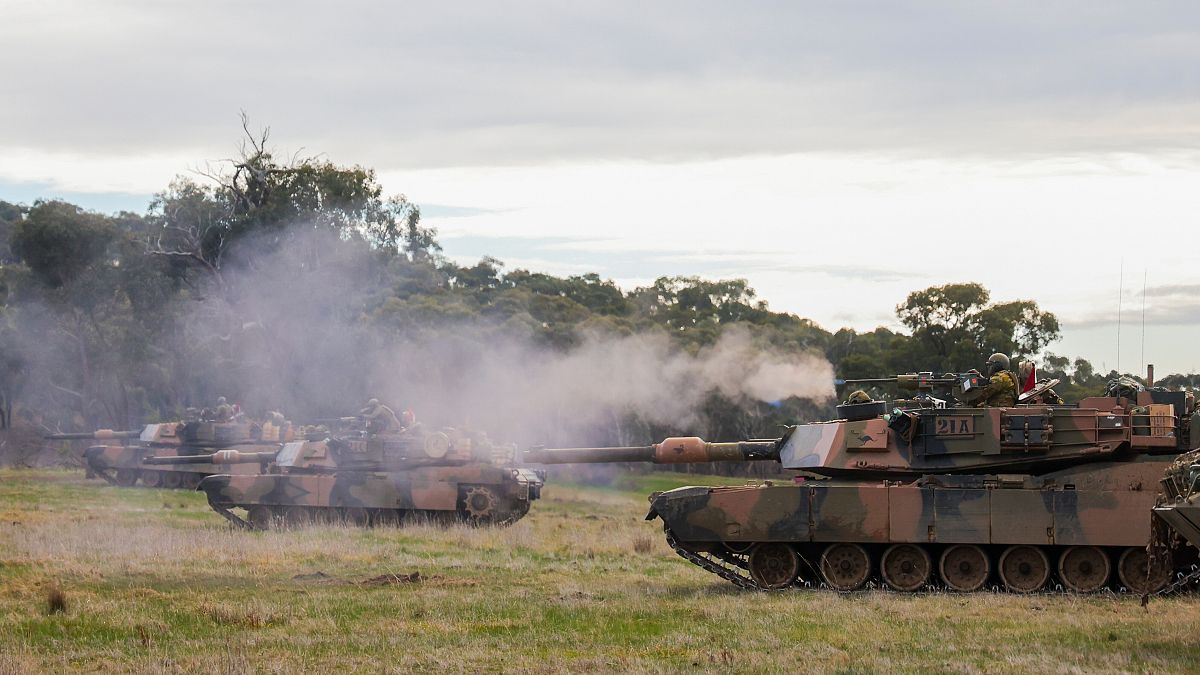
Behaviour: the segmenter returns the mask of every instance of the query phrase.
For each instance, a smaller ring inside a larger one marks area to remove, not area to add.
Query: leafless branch
[[[47,379],[47,383],[53,388],[62,392],[76,397],[83,401],[84,398],[84,394],[67,388],[59,385]]]

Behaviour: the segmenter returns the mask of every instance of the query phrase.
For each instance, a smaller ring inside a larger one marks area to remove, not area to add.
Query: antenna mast
[[[1147,272],[1144,268],[1142,308],[1142,314],[1141,319],[1142,323],[1141,330],[1141,369],[1146,372],[1145,351],[1145,318],[1146,300],[1147,278]]]
[[[1118,305],[1117,340],[1117,352],[1116,356],[1117,366],[1117,375],[1121,376],[1120,361],[1121,354],[1120,349],[1121,327],[1122,304],[1123,296],[1123,260],[1122,258],[1120,263],[1119,282]]]

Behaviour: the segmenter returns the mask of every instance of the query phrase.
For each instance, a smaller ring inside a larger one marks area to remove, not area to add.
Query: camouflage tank
[[[281,419],[270,419],[262,423],[243,421],[217,422],[198,415],[196,419],[146,425],[141,431],[116,431],[105,429],[94,432],[51,434],[45,437],[52,440],[99,440],[105,443],[88,447],[83,454],[89,478],[97,475],[111,484],[127,487],[140,483],[146,487],[194,489],[206,475],[227,472],[227,468],[204,462],[170,465],[149,465],[146,460],[152,457],[192,457],[209,454],[218,449],[238,447],[251,451],[257,450],[274,451],[283,443],[294,438],[291,424]],[[243,467],[237,467],[236,471],[250,471]]]
[[[695,437],[673,438],[649,447],[531,450],[524,457],[535,463],[622,462],[680,463],[773,461],[796,474],[788,480],[722,487],[684,487],[651,495],[648,519],[662,518],[668,543],[681,557],[745,589],[776,589],[815,583],[850,592],[877,578],[897,591],[914,591],[935,585],[967,593],[998,584],[1013,592],[1032,592],[1049,587],[1054,579],[1069,591],[1087,593],[1114,586],[1145,594],[1160,591],[1196,560],[1200,503],[1195,491],[1200,472],[1195,463],[1169,505],[1174,517],[1154,510],[1159,484],[1182,452],[1200,446],[1200,416],[1184,392],[1145,391],[1085,399],[1074,405],[1019,404],[1009,407],[974,407],[951,399],[974,400],[988,380],[975,373],[937,377],[927,373],[888,379],[921,392],[916,398],[892,405],[876,400],[838,406],[838,420],[790,427],[781,438],[712,444]],[[1161,521],[1179,536],[1164,537],[1165,545],[1149,550],[1152,521]],[[1050,386],[1041,386],[1021,399],[1036,400]],[[1177,522],[1185,518],[1194,525],[1190,531]]]
[[[212,508],[235,525],[257,529],[302,525],[312,522],[343,522],[356,525],[396,525],[414,517],[438,521],[460,520],[474,524],[510,524],[525,515],[543,487],[543,472],[513,467],[514,446],[493,445],[483,433],[468,433],[449,428],[430,431],[418,424],[395,432],[372,433],[362,430],[323,440],[303,440],[286,443],[277,453],[229,450],[193,457],[157,457],[147,461],[155,466],[203,463],[252,469],[251,473],[211,475],[201,480],[197,488],[205,493]]]

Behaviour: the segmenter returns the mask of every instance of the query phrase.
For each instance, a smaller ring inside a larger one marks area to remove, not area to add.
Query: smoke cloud
[[[428,423],[468,425],[517,442],[581,442],[580,432],[604,426],[609,440],[630,436],[621,426],[631,413],[645,423],[683,433],[697,433],[698,413],[713,391],[735,402],[773,402],[793,397],[823,402],[834,395],[832,365],[819,355],[784,353],[760,342],[746,328],[728,327],[714,344],[690,354],[674,345],[665,331],[619,335],[589,330],[568,350],[541,343],[529,329],[529,317],[490,318],[486,310],[467,313],[449,293],[442,305],[431,307],[398,299],[394,289],[375,286],[395,276],[380,272],[388,264],[374,252],[329,240],[327,234],[296,230],[284,246],[226,275],[235,299],[211,297],[198,317],[215,317],[233,310],[229,323],[235,349],[245,350],[242,362],[251,365],[225,384],[240,393],[247,410],[278,407],[294,418],[348,415],[374,396],[398,410],[409,408]],[[191,327],[212,338],[213,321],[206,319]]]
[[[128,426],[181,416],[186,408],[212,407],[219,395],[239,403],[252,418],[277,409],[298,423],[355,414],[369,398],[378,398],[398,411],[410,408],[426,424],[461,426],[481,430],[500,441],[527,444],[646,443],[663,434],[716,434],[711,420],[722,417],[720,435],[751,434],[771,402],[807,400],[811,412],[833,395],[833,369],[821,356],[777,350],[750,329],[728,326],[712,345],[686,350],[662,328],[630,333],[628,326],[592,321],[571,331],[551,331],[529,313],[526,292],[492,288],[466,294],[447,287],[437,271],[374,250],[358,239],[341,237],[327,228],[297,226],[236,242],[219,276],[195,271],[183,292],[149,312],[115,292],[104,292],[98,322],[83,322],[90,299],[71,306],[30,300],[23,303],[17,345],[26,364],[23,403],[29,410],[46,411],[50,427]],[[79,330],[106,323],[108,327],[87,337],[89,358],[81,357]],[[90,292],[83,280],[70,292]]]

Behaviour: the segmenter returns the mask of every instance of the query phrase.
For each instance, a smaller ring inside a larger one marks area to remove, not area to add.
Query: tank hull
[[[294,472],[286,474],[216,475],[202,479],[198,489],[204,491],[213,509],[237,524],[260,529],[313,522],[343,522],[359,525],[394,525],[416,518],[486,524],[506,525],[517,521],[528,512],[531,502],[539,498],[543,481],[539,475],[529,470],[478,464],[469,465],[424,467],[387,472],[345,471],[307,474]],[[235,509],[246,511],[243,518]]]
[[[876,579],[895,589],[910,591],[932,586],[971,591],[998,585],[1017,591],[1041,590],[1060,582],[1066,589],[1088,592],[1120,587],[1152,592],[1168,582],[1169,574],[1156,567],[1147,581],[1143,556],[1151,535],[1152,510],[1157,496],[1157,481],[1174,458],[1143,457],[1137,461],[1088,464],[1040,476],[926,476],[910,482],[814,480],[799,483],[707,488],[681,488],[652,496],[651,517],[660,517],[676,549],[730,568],[742,567],[741,580],[749,587],[784,587],[809,582],[850,591]],[[963,555],[973,560],[976,570],[959,572],[955,566]],[[783,569],[774,579],[764,572],[770,563]],[[763,562],[770,550],[774,563]]]

